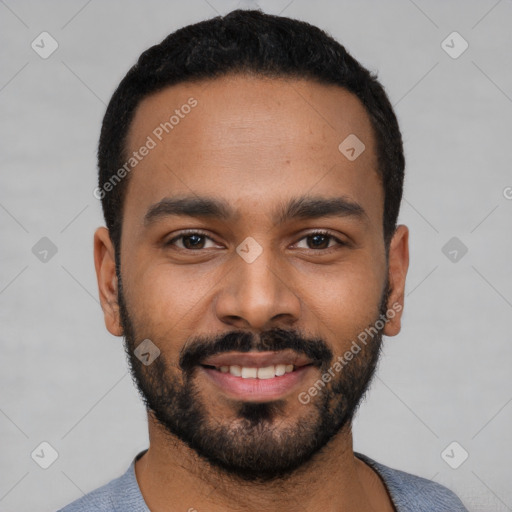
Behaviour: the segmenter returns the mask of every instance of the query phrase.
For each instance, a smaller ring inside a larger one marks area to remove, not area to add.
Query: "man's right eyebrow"
[[[225,220],[234,220],[238,216],[227,202],[215,198],[203,197],[179,197],[177,198],[165,198],[150,207],[144,217],[144,224],[147,226],[162,218],[172,216],[185,216],[211,218],[215,218]]]

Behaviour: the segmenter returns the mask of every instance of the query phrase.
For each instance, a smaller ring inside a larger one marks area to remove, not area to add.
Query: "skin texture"
[[[177,367],[178,356],[186,340],[192,336],[226,333],[233,330],[300,329],[325,340],[336,357],[345,353],[359,333],[379,316],[379,304],[387,278],[391,289],[388,303],[403,306],[405,281],[408,264],[408,229],[399,225],[389,247],[388,262],[382,229],[384,193],[376,169],[375,141],[367,112],[356,97],[339,87],[322,85],[306,80],[264,79],[260,77],[228,76],[206,82],[170,86],[140,102],[127,141],[128,154],[142,146],[158,125],[192,97],[199,103],[159,142],[130,174],[124,208],[120,259],[124,298],[134,324],[144,338],[167,340],[159,345],[164,360]],[[151,511],[186,510],[233,511],[237,510],[394,511],[384,485],[374,471],[353,456],[351,425],[343,429],[315,458],[285,481],[264,485],[227,478],[179,440],[170,436],[149,411],[148,416],[150,449],[136,464],[137,481]],[[107,330],[118,337],[124,335],[117,305],[118,294],[114,250],[106,228],[97,229],[94,242],[95,264]],[[225,200],[237,213],[231,220],[167,216],[145,225],[144,218],[149,208],[165,197],[206,196]],[[272,214],[288,200],[305,195],[326,198],[342,197],[360,205],[365,213],[360,216],[335,216],[293,220],[277,225]],[[198,376],[196,384],[211,416],[229,422],[233,413],[229,403],[209,381]],[[286,397],[283,425],[296,423],[308,415],[308,408],[297,400],[298,391],[307,390],[322,374],[317,370],[308,372],[300,389]],[[183,239],[173,246],[163,245],[187,229],[201,230],[209,237],[200,251],[182,249]],[[355,161],[349,161],[337,148],[349,134],[356,134],[367,148]],[[263,252],[249,264],[235,250],[248,237],[256,239]],[[347,245],[328,239],[318,250],[304,238],[316,230],[326,230]],[[384,335],[395,336],[400,330],[401,310],[384,326]]]

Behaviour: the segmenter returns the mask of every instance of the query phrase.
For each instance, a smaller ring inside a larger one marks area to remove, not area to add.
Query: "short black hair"
[[[321,29],[306,22],[264,13],[260,10],[238,10],[184,27],[170,34],[160,43],[145,50],[120,83],[111,98],[103,120],[98,150],[99,186],[97,190],[102,201],[104,217],[119,261],[124,198],[129,175],[122,179],[116,173],[127,163],[126,150],[127,135],[137,107],[142,99],[167,87],[181,83],[212,79],[226,75],[243,73],[274,78],[284,77],[311,80],[321,84],[337,85],[356,95],[365,107],[371,121],[376,141],[378,170],[384,192],[383,232],[387,247],[395,230],[402,196],[405,162],[400,131],[395,113],[383,87],[375,76],[353,58],[342,45]]]

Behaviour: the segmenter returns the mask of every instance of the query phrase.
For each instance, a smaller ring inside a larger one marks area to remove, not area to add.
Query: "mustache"
[[[300,355],[304,355],[310,359],[314,365],[320,367],[331,362],[333,358],[333,353],[324,340],[320,338],[308,338],[302,335],[299,331],[276,328],[257,335],[247,331],[232,331],[228,333],[210,337],[197,337],[192,339],[180,350],[179,365],[184,372],[189,372],[202,361],[208,357],[222,353],[234,351],[241,352],[258,351],[278,351],[290,349]]]

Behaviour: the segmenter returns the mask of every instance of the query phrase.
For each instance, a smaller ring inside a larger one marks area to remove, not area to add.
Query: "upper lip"
[[[288,349],[275,352],[271,351],[261,352],[227,352],[208,357],[201,362],[201,364],[215,367],[236,365],[245,367],[262,368],[274,365],[283,364],[292,364],[296,366],[302,366],[314,363],[313,361],[305,356]]]

